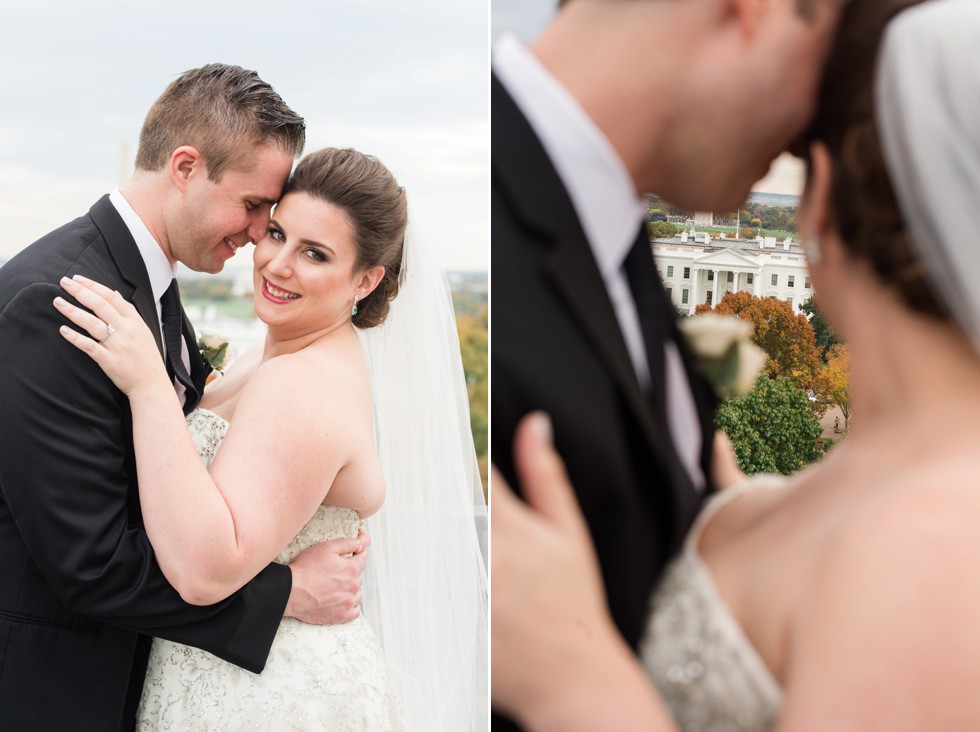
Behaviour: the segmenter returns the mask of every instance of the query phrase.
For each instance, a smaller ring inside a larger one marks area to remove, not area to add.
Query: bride
[[[362,520],[389,502],[372,531],[371,572],[364,615],[344,625],[315,626],[284,618],[262,675],[254,675],[194,648],[155,638],[140,705],[138,729],[475,730],[485,716],[486,580],[474,525],[478,492],[458,347],[445,280],[422,247],[406,243],[407,199],[391,173],[376,159],[356,151],[329,148],[306,156],[297,166],[254,257],[254,310],[269,328],[265,343],[242,357],[205,392],[199,408],[184,419],[152,335],[137,312],[119,294],[83,278],[64,282],[65,289],[93,313],[58,299],[56,307],[92,338],[64,326],[63,337],[93,358],[130,400],[142,503],[148,535],[165,576],[188,603],[208,606],[235,592],[271,560],[288,563],[301,550],[325,539],[358,536]]]
[[[524,492],[535,511],[517,501],[498,473],[493,475],[493,699],[531,730],[866,730],[980,730],[980,699],[977,695],[980,532],[980,494],[977,490],[977,446],[980,442],[980,255],[975,243],[980,195],[980,55],[980,5],[973,0],[891,0],[850,4],[841,22],[812,130],[807,187],[800,215],[812,280],[824,311],[852,350],[852,392],[860,420],[821,463],[787,481],[759,476],[723,491],[704,511],[653,597],[639,665],[610,622],[587,532],[541,414],[524,423],[514,444]]]

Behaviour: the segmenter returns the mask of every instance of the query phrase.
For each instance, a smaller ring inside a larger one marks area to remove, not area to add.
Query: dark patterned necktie
[[[183,330],[183,320],[177,280],[172,278],[171,284],[161,298],[162,320],[168,373],[178,381],[185,389],[185,407],[196,405],[199,400],[200,395],[191,378],[183,362],[182,356]]]
[[[654,415],[662,427],[666,427],[665,363],[664,346],[669,333],[665,321],[665,298],[659,296],[662,291],[645,225],[643,225],[623,265],[635,304],[651,377],[651,398]]]
[[[668,465],[664,466],[673,488],[674,512],[672,546],[677,549],[700,508],[700,495],[694,488],[689,474],[682,464],[675,447],[675,438],[669,424],[667,397],[665,345],[671,337],[672,307],[657,273],[649,238],[644,223],[623,266],[633,295],[650,369],[651,388],[647,396],[654,420],[668,449]]]

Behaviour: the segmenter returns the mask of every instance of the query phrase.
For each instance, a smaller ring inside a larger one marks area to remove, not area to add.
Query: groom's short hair
[[[185,72],[171,83],[150,109],[143,124],[135,164],[137,169],[155,171],[165,166],[174,150],[185,145],[197,148],[207,166],[209,179],[217,182],[226,168],[248,158],[256,145],[273,144],[295,157],[301,153],[305,143],[305,123],[257,73],[237,66],[215,63]]]

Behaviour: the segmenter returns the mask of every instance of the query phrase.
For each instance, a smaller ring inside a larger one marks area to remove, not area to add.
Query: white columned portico
[[[761,296],[761,286],[762,270],[761,268],[755,272],[753,278],[753,294],[757,297]]]

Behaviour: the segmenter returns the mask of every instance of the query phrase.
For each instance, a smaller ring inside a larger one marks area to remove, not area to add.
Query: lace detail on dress
[[[312,626],[287,618],[282,620],[264,671],[258,676],[192,647],[154,638],[138,716],[138,731],[164,730],[195,732],[258,730],[266,731],[401,732],[405,727],[389,681],[387,664],[372,629],[362,616],[348,625]],[[323,505],[276,560],[286,564],[306,547],[330,538],[357,537],[361,518],[355,510]],[[208,468],[229,426],[219,415],[198,409],[186,417],[195,445]]]
[[[664,576],[652,595],[648,624],[639,648],[641,660],[683,732],[726,732],[739,731],[762,732],[772,729],[782,703],[781,690],[718,594],[714,581],[696,550],[700,530],[719,509],[746,490],[774,485],[771,476],[760,476],[721,493],[708,504],[689,534],[682,552],[667,568]]]

